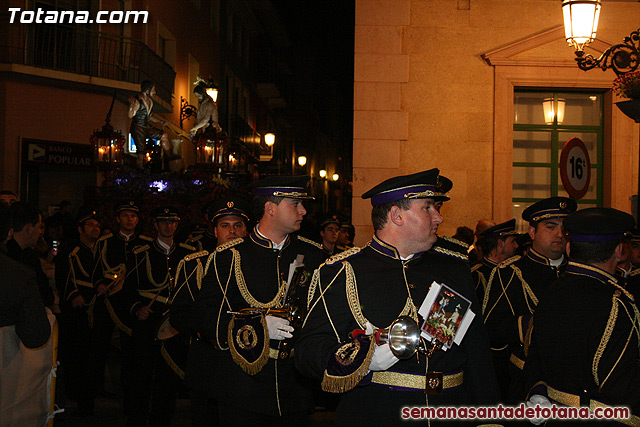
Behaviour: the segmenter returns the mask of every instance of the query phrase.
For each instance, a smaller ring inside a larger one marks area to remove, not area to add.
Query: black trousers
[[[159,427],[170,426],[175,411],[177,391],[181,384],[181,380],[171,369],[163,359],[161,353],[161,342],[156,340],[156,331],[161,319],[159,315],[152,314],[147,320],[137,322],[133,329],[132,339],[133,343],[133,379],[131,401],[126,426],[135,427],[144,426],[148,419],[149,427]]]

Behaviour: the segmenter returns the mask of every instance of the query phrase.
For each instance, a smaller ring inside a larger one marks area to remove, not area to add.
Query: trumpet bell
[[[402,316],[397,319],[387,328],[380,334],[380,340],[388,343],[393,354],[400,359],[407,359],[413,356],[417,350],[420,344],[420,329],[415,321],[410,316]]]

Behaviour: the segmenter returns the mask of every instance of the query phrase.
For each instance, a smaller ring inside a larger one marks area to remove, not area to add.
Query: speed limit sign
[[[588,190],[591,176],[591,171],[589,155],[586,147],[582,140],[574,136],[566,142],[561,152],[560,161],[560,172],[562,183],[566,191],[572,198],[577,199],[584,197]]]

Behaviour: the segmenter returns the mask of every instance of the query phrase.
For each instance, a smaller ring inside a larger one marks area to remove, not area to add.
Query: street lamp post
[[[601,0],[564,0],[562,4],[564,19],[566,41],[575,48],[577,65],[580,69],[587,71],[596,68],[600,68],[604,71],[611,68],[619,78],[628,73],[638,70],[640,58],[640,28],[624,38],[623,43],[614,45],[607,49],[597,58],[590,54],[585,54],[584,49],[588,44],[595,40],[601,4]],[[616,102],[616,104],[621,111],[636,122],[640,124],[640,100]],[[636,197],[636,225],[640,226],[640,175],[640,159],[639,162],[638,191]]]

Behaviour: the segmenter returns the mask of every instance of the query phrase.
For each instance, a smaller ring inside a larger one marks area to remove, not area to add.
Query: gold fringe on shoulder
[[[354,247],[342,252],[334,255],[327,259],[324,264],[329,265],[331,265],[341,261],[350,257],[356,254],[362,250],[358,247]]]
[[[245,239],[241,238],[238,238],[231,241],[225,243],[219,246],[215,249],[216,252],[220,252],[237,245],[241,243]]]
[[[521,257],[520,255],[516,255],[512,257],[505,260],[499,264],[498,265],[497,267],[499,268],[503,268],[508,266],[522,258]]]
[[[301,236],[297,236],[297,239],[304,242],[311,244],[316,247],[320,249],[322,249],[322,245],[317,242],[314,241],[303,237]]]
[[[146,244],[148,245],[137,246],[137,247],[133,249],[133,253],[137,255],[138,254],[149,249],[150,249],[150,245]]]
[[[107,233],[109,234],[106,234],[98,238],[97,242],[103,241],[113,236],[113,234],[111,233]]]
[[[435,252],[452,257],[458,259],[465,261],[468,261],[468,256],[462,254],[454,251],[437,246],[434,246],[433,249]]]
[[[343,393],[356,387],[368,373],[371,360],[376,347],[375,340],[371,339],[369,348],[366,356],[359,368],[352,373],[346,376],[336,376],[330,375],[325,371],[321,386],[323,391],[334,393]],[[335,358],[335,355],[330,356]]]
[[[239,354],[234,343],[233,330],[235,321],[235,316],[232,317],[228,327],[228,336],[229,350],[233,360],[243,371],[249,375],[255,375],[260,372],[267,363],[269,359],[269,336],[265,317],[264,314],[261,318],[261,324],[264,330],[263,348],[260,357],[254,362],[250,363]]]
[[[442,239],[450,242],[462,247],[463,248],[468,249],[469,247],[469,245],[457,239],[451,238],[453,237],[443,236],[438,236]]]
[[[206,250],[204,250],[202,251],[196,252],[192,254],[190,254],[184,257],[184,261],[187,262],[199,257],[208,255],[210,253]]]

